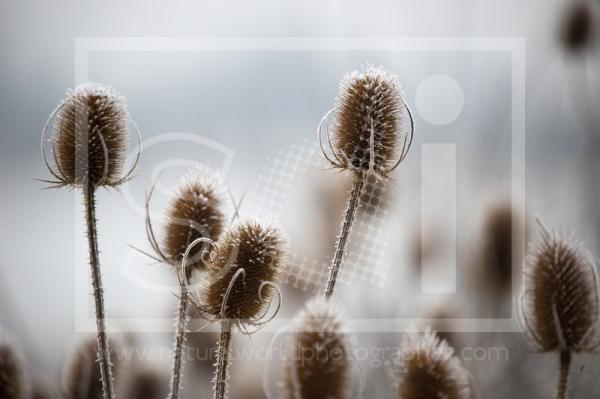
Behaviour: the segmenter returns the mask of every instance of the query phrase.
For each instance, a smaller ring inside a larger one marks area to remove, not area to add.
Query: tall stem
[[[231,339],[232,321],[225,319],[221,323],[221,331],[217,351],[217,359],[214,383],[214,399],[222,399],[226,398],[229,373],[228,374]]]
[[[98,252],[96,223],[95,210],[95,189],[92,184],[88,184],[84,189],[84,199],[86,211],[86,219],[92,282],[95,305],[97,332],[97,338],[99,362],[103,389],[104,399],[114,399],[114,392],[108,338],[106,332],[103,291]]]
[[[328,299],[332,296],[345,250],[345,248],[360,200],[360,196],[366,177],[366,173],[362,171],[357,171],[355,175],[351,192],[347,203],[342,229],[337,241],[335,254],[330,269],[329,277],[326,289],[323,298]]]
[[[568,349],[560,351],[560,367],[558,385],[556,399],[566,399],[567,397],[569,371],[571,360],[571,353]]]
[[[187,291],[186,287],[182,283],[176,326],[176,331],[174,339],[174,348],[171,379],[171,392],[169,396],[170,399],[178,399],[181,391],[181,384],[183,365],[182,357],[185,338],[185,331],[188,320],[187,308],[188,309]]]

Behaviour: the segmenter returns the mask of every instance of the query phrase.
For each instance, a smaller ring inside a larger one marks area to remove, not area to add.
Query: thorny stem
[[[95,210],[95,187],[88,183],[84,190],[84,199],[86,211],[86,220],[92,281],[95,304],[97,331],[97,339],[99,360],[104,399],[114,399],[114,392],[108,338],[106,332],[103,291],[98,252],[96,223]]]
[[[351,192],[347,203],[342,229],[336,244],[336,249],[330,270],[327,286],[323,298],[328,299],[332,296],[337,279],[339,271],[344,254],[345,248],[356,213],[360,200],[360,195],[366,179],[366,173],[362,171],[356,171]]]
[[[181,391],[181,384],[183,365],[182,356],[185,338],[185,331],[188,320],[188,315],[187,313],[188,307],[187,288],[182,283],[181,288],[177,320],[176,323],[176,331],[174,339],[173,359],[171,381],[171,391],[168,398],[173,399],[178,399]]]
[[[217,359],[214,383],[214,399],[225,399],[226,397],[228,382],[228,376],[229,360],[231,340],[232,321],[224,318],[221,323],[221,331],[217,351]]]
[[[566,399],[567,397],[569,371],[571,360],[571,354],[570,350],[566,349],[560,352],[560,367],[558,385],[556,396],[556,399]]]

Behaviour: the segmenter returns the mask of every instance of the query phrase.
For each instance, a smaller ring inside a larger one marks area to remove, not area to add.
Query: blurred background
[[[548,397],[552,391],[557,359],[531,353],[514,316],[526,243],[535,231],[534,215],[550,226],[563,225],[575,231],[593,254],[599,254],[598,131],[599,122],[598,43],[599,2],[588,0],[502,1],[360,1],[155,2],[2,1],[0,7],[0,177],[3,187],[0,199],[0,331],[17,338],[36,388],[61,392],[73,348],[94,331],[80,192],[67,189],[47,190],[35,178],[49,177],[40,156],[40,132],[54,107],[83,78],[111,85],[126,98],[131,116],[141,131],[144,147],[135,179],[116,192],[103,190],[98,194],[99,242],[109,324],[125,362],[136,362],[119,384],[125,396],[161,397],[167,387],[176,276],[166,266],[154,264],[127,245],[147,250],[143,208],[145,191],[163,170],[151,210],[160,237],[161,219],[172,185],[189,169],[205,165],[219,173],[236,199],[246,193],[240,213],[276,218],[290,237],[293,257],[283,285],[283,308],[271,327],[251,338],[236,335],[233,348],[264,348],[310,297],[321,293],[350,183],[349,176],[329,170],[320,156],[316,132],[321,117],[333,106],[341,76],[370,62],[398,75],[416,122],[415,142],[407,158],[387,184],[371,182],[373,193],[364,199],[336,296],[354,329],[367,397],[393,397],[388,363],[406,328],[431,324],[455,346],[482,397]],[[187,395],[211,391],[213,334],[209,332],[190,334]],[[267,362],[259,351],[233,363],[233,397],[263,397],[263,368],[277,369],[277,358]],[[600,392],[594,381],[598,359],[578,357],[573,397],[592,397]],[[264,384],[277,391],[276,374]]]

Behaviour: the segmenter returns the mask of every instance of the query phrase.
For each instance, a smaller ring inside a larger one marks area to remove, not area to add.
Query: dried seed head
[[[236,222],[222,234],[211,254],[211,259],[208,265],[208,273],[203,282],[203,287],[200,294],[202,304],[208,313],[219,318],[232,319],[242,321],[254,319],[267,310],[271,299],[276,289],[272,284],[278,283],[287,259],[286,241],[280,229],[272,225],[252,219],[244,219]],[[224,315],[221,311],[222,305],[225,300]]]
[[[101,379],[101,373],[98,361],[97,344],[95,337],[91,337],[79,343],[70,357],[65,366],[63,384],[65,391],[71,399],[101,399],[104,397]],[[110,340],[110,348],[113,361],[118,359],[115,352],[114,342]],[[113,364],[113,369],[117,377],[118,375],[119,364]]]
[[[126,395],[121,395],[128,399],[162,399],[168,395],[168,382],[160,372],[137,365],[132,372],[125,390]]]
[[[551,233],[541,227],[543,231],[530,247],[525,263],[525,285],[522,300],[522,311],[526,332],[539,351],[544,352],[566,350],[574,352],[585,352],[593,350],[599,310],[597,284],[594,266],[589,256],[571,234],[567,235],[564,231],[555,231]]]
[[[578,51],[588,48],[593,38],[594,23],[592,19],[592,13],[587,1],[580,1],[572,6],[568,11],[565,19],[561,37],[563,45],[569,50]]]
[[[511,206],[505,203],[492,206],[488,209],[484,218],[481,234],[481,240],[477,268],[476,272],[479,278],[478,283],[480,283],[482,289],[499,295],[510,290],[512,282],[513,248],[513,217],[515,216]]]
[[[319,299],[310,300],[295,318],[295,325],[294,346],[286,362],[284,371],[285,381],[286,397],[310,399],[325,398],[337,399],[347,397],[350,390],[352,365],[350,357],[351,341],[346,332],[345,322],[340,315],[340,311],[329,303]]]
[[[117,185],[121,179],[121,174],[126,154],[128,139],[128,114],[123,97],[113,90],[96,83],[86,83],[68,92],[57,112],[57,117],[54,126],[55,152],[55,158],[62,184],[81,186],[88,184],[95,186],[106,186]]]
[[[217,181],[210,179],[206,174],[194,173],[185,176],[179,183],[169,208],[164,249],[165,254],[169,263],[178,267],[188,246],[195,240],[203,237],[216,241],[222,232],[226,220],[222,209],[223,199]],[[189,254],[190,270],[201,268],[203,263],[199,256],[204,245],[197,245]]]
[[[5,339],[0,340],[0,398],[13,399],[24,399],[28,397],[27,390],[26,376],[24,370],[22,358],[15,348],[11,340]]]
[[[340,83],[340,91],[336,99],[335,109],[336,113],[335,122],[333,129],[333,143],[334,151],[343,168],[367,171],[371,169],[383,175],[393,167],[398,156],[397,146],[403,137],[402,122],[404,110],[400,85],[395,76],[369,64],[364,72],[353,72],[346,75]]]
[[[466,399],[470,397],[469,379],[467,371],[461,366],[459,359],[454,355],[454,351],[446,341],[442,340],[428,328],[423,334],[407,334],[394,361],[394,372],[399,383],[397,392],[400,399]]]

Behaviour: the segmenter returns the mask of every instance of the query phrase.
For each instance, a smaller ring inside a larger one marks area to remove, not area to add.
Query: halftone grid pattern
[[[368,286],[382,286],[388,266],[383,259],[387,245],[385,227],[390,202],[387,183],[369,175],[363,189],[357,216],[348,241],[347,251],[344,258],[338,281],[345,284]],[[247,205],[252,212],[277,218],[284,209],[293,186],[308,174],[326,173],[330,165],[320,154],[318,143],[305,141],[302,145],[291,145],[287,151],[281,150],[263,166],[256,185],[249,195]],[[315,293],[323,289],[327,281],[331,259],[309,259],[295,250],[293,241],[291,247],[290,264],[284,275],[284,282],[296,288]],[[340,213],[340,223],[344,215]],[[335,253],[332,246],[331,257]]]

